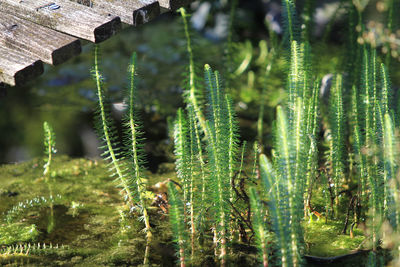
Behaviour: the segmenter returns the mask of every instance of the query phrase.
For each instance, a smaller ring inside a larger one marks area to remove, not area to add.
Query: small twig
[[[167,181],[170,182],[171,182],[178,186],[182,189],[183,189],[181,185],[177,182],[172,179],[168,178]]]
[[[244,222],[250,230],[254,233],[254,231],[251,224],[245,219],[243,217],[241,214],[232,203],[228,200],[228,202],[239,217],[240,219],[240,221]]]
[[[352,210],[354,213],[354,207],[355,201],[357,197],[358,196],[353,196],[350,200],[346,215],[344,227],[342,233],[342,234],[346,234],[347,229],[349,221],[350,213]]]

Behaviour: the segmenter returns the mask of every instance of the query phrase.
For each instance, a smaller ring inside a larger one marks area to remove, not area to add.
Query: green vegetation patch
[[[362,230],[358,229],[354,229],[354,237],[352,238],[348,235],[341,234],[343,227],[342,223],[333,221],[324,222],[326,221],[322,219],[321,220],[308,223],[304,224],[306,248],[307,248],[307,254],[310,255],[324,257],[329,257],[342,255],[351,253],[360,247],[361,243],[364,241],[365,237]]]
[[[39,235],[39,233],[35,225],[34,224],[30,225],[23,224],[19,223],[15,223],[17,224],[3,225],[0,228],[0,244],[12,244],[18,242],[31,242],[36,240]]]

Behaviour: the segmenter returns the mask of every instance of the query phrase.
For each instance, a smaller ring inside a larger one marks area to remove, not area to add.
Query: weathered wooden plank
[[[7,47],[0,46],[0,82],[2,82],[13,86],[22,84],[27,81],[42,74],[43,72],[43,66],[42,61],[33,58],[23,53]]]
[[[165,8],[169,10],[175,10],[181,7],[185,7],[186,6],[192,2],[194,1],[190,0],[158,0],[160,5],[160,7]]]
[[[5,13],[0,12],[0,45],[2,44],[8,47],[28,54],[35,58],[37,58],[46,63],[54,65],[60,64],[73,57],[81,52],[81,47],[79,39],[50,29]]]
[[[157,0],[70,0],[93,8],[96,12],[115,15],[120,17],[122,22],[136,26],[140,24],[143,24],[151,20],[156,17],[160,14],[160,8],[159,4]]]
[[[98,14],[91,8],[80,5],[67,0],[55,0],[51,1],[47,0],[0,0],[0,12],[12,14],[16,16],[67,34],[98,43],[107,39],[115,33],[121,26],[120,18],[115,16],[110,15]]]

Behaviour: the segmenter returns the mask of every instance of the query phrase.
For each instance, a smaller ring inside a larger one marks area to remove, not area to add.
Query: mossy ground
[[[56,265],[97,266],[130,265],[140,265],[143,260],[145,241],[145,236],[142,230],[143,226],[135,217],[126,215],[123,221],[119,211],[127,213],[118,190],[112,178],[108,176],[106,164],[102,161],[82,159],[72,159],[63,156],[56,157],[52,165],[51,180],[52,193],[62,195],[53,205],[52,211],[49,203],[28,207],[22,210],[12,223],[8,225],[4,220],[8,210],[20,202],[41,197],[48,198],[50,194],[49,187],[45,182],[42,176],[42,160],[38,159],[16,165],[5,165],[0,168],[1,177],[0,184],[1,192],[0,197],[2,218],[2,246],[23,243],[42,243],[63,246],[66,248],[44,252],[42,256],[32,254],[24,257],[26,264],[49,266],[48,264]],[[160,262],[165,259],[173,264],[174,258],[173,248],[169,239],[168,222],[167,217],[160,214],[158,209],[154,207],[150,211],[155,233],[157,240],[152,248],[158,253],[152,253],[151,262]],[[29,236],[26,230],[34,227],[37,231]],[[7,262],[14,262],[14,258],[2,258]],[[19,231],[21,235],[15,235],[15,231]],[[48,229],[53,223],[52,230]],[[166,251],[161,247],[169,248]]]
[[[22,255],[9,256],[4,253],[0,256],[1,264],[36,266],[136,266],[142,264],[146,241],[142,223],[134,216],[127,213],[120,194],[112,178],[108,176],[107,165],[103,160],[73,159],[64,156],[58,156],[53,160],[50,183],[46,183],[43,174],[43,161],[38,159],[18,164],[4,165],[0,167],[0,191],[1,235],[0,240],[2,248],[11,245],[29,243],[46,243],[47,249]],[[317,220],[304,223],[307,248],[307,254],[318,256],[334,256],[348,253],[357,248],[364,239],[363,231],[356,229],[354,238],[340,234],[342,227],[340,222],[330,221],[326,224],[324,219]],[[150,262],[157,266],[173,266],[176,259],[173,245],[171,241],[168,218],[161,208],[153,204],[149,210],[154,239],[151,245]],[[232,263],[241,265],[252,266],[256,265],[256,248],[243,244],[234,244],[233,249]],[[173,163],[160,165],[158,174],[149,174],[149,199],[164,188],[153,186],[169,178],[175,178]],[[43,197],[49,200],[50,190],[54,196],[59,195],[53,202],[41,202],[35,205],[26,205],[13,214],[12,222],[7,223],[5,220],[9,210],[20,202],[26,203],[27,200]],[[195,257],[195,261],[202,266],[214,266],[212,244],[204,244],[204,251]],[[54,247],[58,245],[58,249],[48,249],[50,243]]]
[[[314,219],[314,221],[305,223],[305,236],[307,247],[307,254],[315,256],[325,257],[329,257],[342,255],[350,253],[361,245],[365,238],[362,230],[358,229],[354,229],[354,236],[352,239],[349,234],[342,234],[343,226],[343,222],[330,221],[326,222],[323,218],[318,221]]]

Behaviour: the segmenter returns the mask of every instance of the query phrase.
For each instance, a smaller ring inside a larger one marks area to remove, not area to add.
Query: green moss
[[[30,225],[25,224],[21,223],[16,223],[14,224],[6,225],[2,225],[0,228],[0,245],[10,245],[19,242],[33,242],[38,238],[39,234],[38,230],[34,224]]]
[[[343,228],[343,224],[338,222],[334,222],[328,221],[326,224],[324,219],[320,219],[319,221],[314,221],[309,223],[305,223],[304,227],[305,229],[305,239],[307,250],[307,254],[315,256],[326,257],[336,256],[350,253],[358,248],[365,238],[361,229],[354,229],[354,237],[352,238],[348,235],[340,234]]]
[[[0,231],[1,244],[11,244],[31,242],[65,245],[66,249],[57,249],[37,255],[32,253],[35,258],[30,260],[40,267],[51,261],[60,264],[73,264],[77,266],[90,266],[141,265],[145,247],[145,236],[142,225],[137,216],[128,214],[113,180],[108,176],[107,165],[101,160],[74,159],[64,156],[56,156],[52,164],[53,192],[62,196],[61,202],[53,207],[55,228],[51,234],[47,234],[47,227],[50,220],[51,210],[49,206],[28,208],[19,215],[14,223],[9,225],[3,224]],[[43,179],[43,159],[36,159],[28,162],[0,166],[0,203],[0,223],[4,218],[4,213],[20,202],[40,196],[49,197],[49,190]],[[353,239],[346,235],[340,235],[343,224],[322,220],[304,224],[307,249],[307,254],[318,256],[334,256],[348,253],[357,248],[364,239],[363,232],[358,229],[354,230],[355,235]],[[170,229],[167,215],[157,206],[153,205],[149,210],[151,223],[154,229],[150,262],[158,264],[170,264],[175,261]],[[158,173],[149,175],[148,188],[154,195],[163,192],[163,184],[168,178],[176,180],[174,165],[164,164],[160,168]],[[254,265],[256,252],[246,251],[241,246],[230,259],[235,263],[240,262],[245,266]],[[211,259],[213,254],[212,244],[206,244],[201,254],[197,255],[200,263]],[[205,233],[211,239],[212,232]],[[120,215],[121,210],[124,214],[123,219]]]
[[[73,264],[77,266],[110,266],[122,264],[136,265],[141,264],[144,252],[145,236],[142,231],[143,227],[136,214],[125,213],[126,208],[112,179],[108,174],[107,164],[101,160],[74,159],[64,156],[56,156],[52,163],[52,193],[62,195],[61,200],[52,206],[46,204],[22,209],[12,224],[6,224],[4,220],[8,210],[19,203],[37,197],[49,198],[49,188],[43,178],[43,159],[38,159],[18,164],[12,164],[0,166],[0,203],[0,223],[4,222],[0,228],[0,245],[8,245],[32,242],[37,242],[56,245],[67,245],[65,249],[52,250],[50,254],[43,252],[39,255],[31,253],[35,258],[35,266],[45,266],[48,261],[59,264]],[[153,251],[159,251],[161,246],[169,247],[170,232],[168,228],[168,219],[157,206],[153,206],[149,212],[151,224],[155,226],[155,239],[152,245]],[[173,253],[168,257],[159,253],[153,256],[152,262],[174,261]],[[153,176],[150,183],[154,184],[173,176],[169,172]],[[49,222],[55,223],[54,230],[49,234],[47,230]],[[119,211],[123,211],[125,222],[121,223],[122,218]],[[155,195],[149,191],[149,197]],[[13,259],[8,258],[8,262],[13,262]]]

